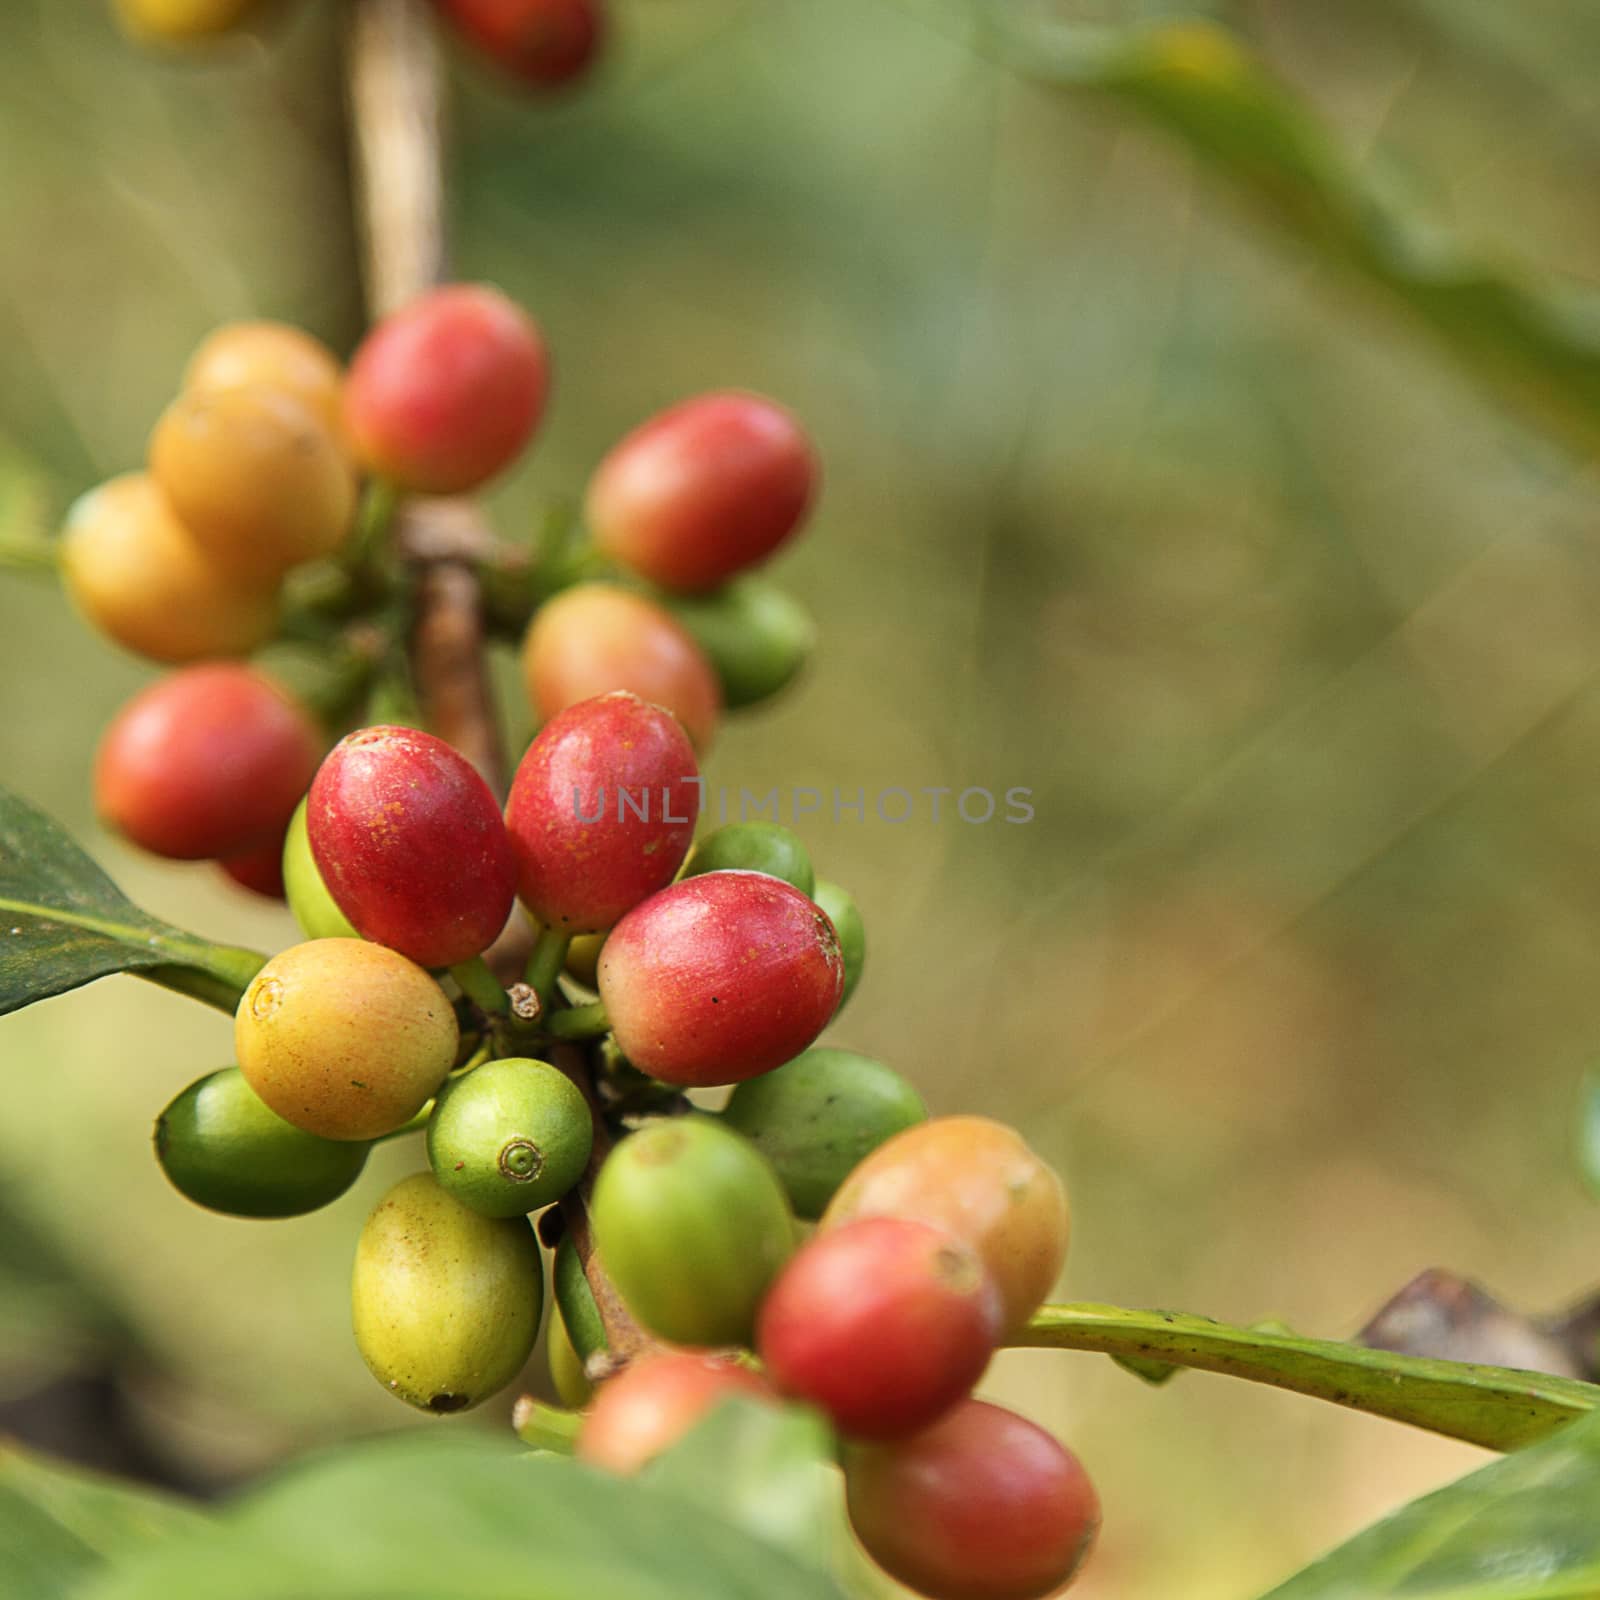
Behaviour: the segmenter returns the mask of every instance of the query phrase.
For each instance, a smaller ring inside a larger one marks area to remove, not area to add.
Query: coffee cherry
[[[223,873],[237,885],[261,897],[282,902],[287,895],[283,874],[283,858],[287,832],[284,836],[276,838],[267,844],[218,862]]]
[[[176,664],[212,657],[248,654],[268,641],[276,631],[278,615],[277,585],[243,581],[218,565],[183,527],[148,474],[129,474],[113,479],[78,499],[68,514],[60,550],[61,572],[69,595],[86,620],[117,643],[152,660]]]
[[[774,823],[757,821],[728,824],[706,835],[694,849],[682,873],[685,878],[718,871],[744,870],[762,873],[788,883],[809,897],[814,885],[814,873],[809,855],[799,838],[791,830]]]
[[[574,1410],[585,1408],[593,1397],[593,1386],[568,1334],[560,1313],[551,1316],[547,1325],[546,1354],[553,1388],[562,1404]]]
[[[815,628],[809,615],[797,601],[763,577],[747,574],[709,595],[669,596],[666,603],[674,616],[701,646],[719,678],[725,705],[730,709],[746,707],[773,697],[794,680],[808,659],[815,641]]]
[[[498,805],[483,778],[455,749],[432,735],[408,727],[378,726],[347,735],[324,760],[311,785],[306,818],[311,852],[329,893],[361,935],[403,953],[422,966],[438,968],[461,964],[485,950],[503,930],[515,897],[516,863]]]
[[[509,466],[526,445],[542,415],[548,384],[548,363],[542,336],[533,321],[502,293],[488,286],[457,284],[426,293],[383,320],[367,335],[351,362],[345,389],[345,425],[356,455],[367,469],[415,493],[450,494],[474,490]]]
[[[842,1049],[815,1046],[783,1067],[737,1086],[722,1115],[726,1123],[752,1142],[772,1163],[800,1217],[819,1218],[842,1183],[868,1154],[898,1132],[926,1120],[927,1111],[919,1095],[903,1078],[876,1060]]]
[[[554,88],[582,75],[593,60],[604,33],[604,15],[598,0],[440,0],[441,8],[462,33],[510,74],[534,88]]]
[[[579,702],[615,690],[626,690],[673,713],[683,725],[697,751],[704,752],[714,740],[722,701],[716,675],[697,644],[664,609],[642,596],[606,583],[585,583],[562,592],[537,611],[524,641],[521,658],[524,680],[531,703],[542,721]]]
[[[576,1353],[583,1360],[607,1347],[604,1326],[581,1260],[571,1238],[564,1235],[554,1254],[551,1277],[556,1302],[561,1314],[561,1320]]]
[[[598,963],[599,990],[619,1049],[641,1071],[676,1085],[704,1086],[738,1082],[781,1066],[811,1044],[835,1012],[843,987],[843,966],[832,925],[811,901],[786,882],[755,872],[718,872],[679,881],[634,909],[611,932]]]
[[[769,1386],[756,1373],[725,1358],[702,1353],[672,1351],[644,1355],[600,1386],[577,1440],[576,1453],[580,1459],[619,1475],[631,1475],[678,1441],[722,1402],[735,1397],[767,1403],[774,1399]]]
[[[867,1218],[810,1240],[777,1278],[761,1307],[755,1347],[778,1390],[821,1407],[845,1435],[876,1439],[898,1437],[929,1425],[967,1394],[982,1375],[1001,1332],[1002,1310],[999,1294],[972,1248],[940,1229],[898,1218]]]
[[[94,784],[97,811],[108,824],[153,853],[177,859],[227,858],[271,843],[280,833],[317,765],[322,735],[305,712],[268,678],[245,665],[215,663],[183,669],[145,689],[122,708],[103,734],[96,756]]]
[[[1005,1307],[1006,1332],[1020,1327],[1047,1296],[1065,1261],[1071,1223],[1063,1183],[1013,1129],[981,1116],[953,1116],[933,1119],[895,1135],[865,1159],[840,1188],[821,1220],[825,1232],[864,1216],[910,1217],[948,1230],[974,1247],[1000,1290]]]
[[[348,1190],[365,1167],[369,1147],[365,1143],[329,1141],[304,1132],[280,1118],[259,1099],[236,1067],[215,1072],[190,1085],[167,1106],[155,1124],[155,1144],[158,1160],[171,1183],[193,1203],[224,1214],[258,1219],[302,1215],[332,1202]]]
[[[342,368],[337,358],[322,342],[300,328],[286,323],[262,320],[227,323],[213,331],[198,347],[183,374],[182,389],[198,393],[263,388],[291,395],[316,416],[332,438],[339,439],[342,426]]]
[[[441,1187],[459,1201],[489,1217],[519,1216],[557,1201],[577,1183],[588,1163],[593,1135],[592,1115],[581,1091],[553,1065],[531,1059],[508,1058],[486,1062],[448,1085],[441,1093],[427,1130],[427,1156]]]
[[[239,1065],[251,1086],[273,1111],[306,1131],[331,1139],[372,1140],[403,1126],[437,1090],[454,1062],[459,1036],[454,1012],[437,983],[420,967],[381,945],[346,939],[324,939],[296,945],[270,960],[250,984],[236,1013],[235,1044]]]
[[[597,963],[606,937],[604,933],[579,936],[571,941],[565,963],[565,973],[577,982],[592,990],[597,987]]]
[[[921,1434],[897,1443],[860,1447],[847,1454],[845,1475],[848,1510],[854,1530],[870,1556],[893,1578],[932,1600],[1035,1600],[1055,1593],[1082,1567],[1097,1534],[1101,1509],[1093,1486],[1078,1459],[1032,1423],[998,1407],[969,1399]]]
[[[311,852],[306,823],[307,799],[302,799],[293,814],[283,849],[282,872],[287,900],[292,914],[308,940],[361,937],[328,892]]]
[[[698,771],[688,739],[674,717],[631,694],[618,692],[580,703],[552,719],[529,746],[515,775],[505,816],[519,863],[518,889],[524,903],[543,925],[573,934],[605,932],[632,907],[672,881],[688,850],[700,801]]]
[[[676,1343],[710,1346],[748,1342],[758,1306],[769,1284],[794,1250],[795,1228],[785,1195],[769,1164],[742,1138],[710,1120],[689,1116],[654,1122],[621,1141],[602,1166],[592,1201],[592,1219],[610,1278],[637,1319],[658,1336]]]
[[[693,593],[714,589],[740,572],[770,557],[798,526],[812,500],[818,469],[809,441],[796,420],[774,402],[752,394],[729,391],[698,396],[658,414],[621,440],[601,462],[587,490],[585,513],[597,544],[606,555],[666,589]]]
[[[543,1307],[543,1272],[538,1243],[525,1219],[489,1219],[455,1201],[425,1172],[397,1183],[369,1216],[358,1243],[352,1289],[353,1322],[357,1344],[370,1370],[388,1390],[415,1407],[438,1414],[455,1413],[479,1404],[510,1383],[531,1354]]]
[[[123,26],[130,34],[143,39],[166,41],[186,41],[223,34],[239,26],[255,11],[262,9],[262,0],[114,0],[116,12]]]
[[[845,972],[844,988],[839,1004],[840,1010],[847,1003],[860,982],[866,956],[866,938],[864,925],[857,903],[849,892],[830,880],[818,879],[813,898],[830,919],[838,936]]]

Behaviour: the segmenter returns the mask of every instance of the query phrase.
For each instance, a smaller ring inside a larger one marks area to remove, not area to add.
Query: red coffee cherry
[[[999,1294],[974,1250],[953,1236],[920,1222],[874,1217],[814,1238],[799,1251],[770,1289],[758,1317],[756,1347],[777,1389],[823,1408],[844,1434],[871,1439],[896,1438],[929,1425],[967,1394],[982,1375],[1002,1330],[1003,1310]]]
[[[262,848],[279,838],[315,770],[322,746],[322,734],[307,713],[270,679],[243,664],[213,663],[183,668],[143,691],[125,705],[105,731],[96,755],[94,782],[97,811],[108,824],[150,852],[177,859],[224,859]]]
[[[357,457],[367,469],[414,493],[449,494],[473,490],[511,464],[529,440],[542,415],[548,384],[548,362],[542,335],[532,320],[500,291],[481,285],[451,285],[427,293],[378,323],[355,352],[346,381],[344,407],[347,434]]]
[[[629,693],[617,692],[579,703],[551,720],[528,748],[517,770],[505,816],[519,864],[518,890],[525,905],[544,926],[575,934],[604,932],[633,907],[671,881],[688,851],[700,800],[697,766],[687,736],[673,716]]]
[[[798,527],[813,497],[818,467],[810,442],[795,418],[773,402],[749,393],[723,392],[697,396],[659,414],[625,437],[605,457],[588,485],[586,515],[598,546],[608,555],[666,589],[693,593],[716,588],[738,573],[769,558]]]
[[[576,1451],[579,1458],[619,1475],[630,1475],[675,1443],[720,1402],[736,1395],[763,1402],[775,1399],[769,1386],[758,1374],[727,1359],[699,1352],[667,1351],[646,1355],[632,1362],[623,1372],[601,1385],[578,1437]]]
[[[398,951],[423,967],[453,967],[483,952],[503,930],[514,900],[517,865],[494,795],[477,771],[445,741],[408,727],[376,726],[348,735],[327,755],[311,786],[307,812],[308,839],[319,873],[338,906],[364,937]]]
[[[1095,1540],[1101,1518],[1098,1497],[1080,1462],[1044,1431],[1019,1416],[989,1404],[968,1399],[926,1431],[894,1444],[859,1447],[846,1460],[847,1504],[852,1525],[866,1551],[893,1578],[932,1600],[1033,1600],[1053,1594],[1077,1573]]]
[[[641,1071],[679,1085],[706,1086],[738,1082],[779,1067],[809,1046],[831,1018],[843,989],[843,964],[833,927],[812,901],[788,884],[761,873],[726,871],[684,879],[638,906],[616,925],[601,952],[598,968],[599,990],[619,1049]]]
[[[440,0],[441,9],[464,35],[513,76],[536,88],[554,88],[579,76],[594,60],[606,26],[599,0]]]
[[[221,870],[234,883],[264,898],[282,901],[287,897],[283,869],[284,837],[280,835],[273,838],[268,844],[218,862]]]
[[[703,651],[668,612],[643,596],[606,583],[584,583],[560,593],[537,611],[523,643],[521,663],[529,697],[540,719],[545,721],[578,702],[615,690],[627,690],[674,713],[698,752],[706,752],[714,738],[722,705],[718,679]]]

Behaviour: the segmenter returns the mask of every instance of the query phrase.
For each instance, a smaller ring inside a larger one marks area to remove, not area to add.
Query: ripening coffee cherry
[[[507,72],[529,86],[542,89],[554,88],[574,80],[590,66],[604,34],[604,16],[599,0],[440,0],[440,8],[463,34]]]
[[[155,41],[190,41],[223,34],[240,26],[252,13],[263,9],[263,0],[114,0],[116,12],[124,28],[135,37]]]
[[[948,1230],[975,1248],[1003,1296],[1006,1332],[1020,1327],[1045,1299],[1065,1262],[1071,1224],[1065,1191],[1058,1175],[1035,1154],[1015,1130],[978,1115],[935,1118],[896,1135],[868,1156],[843,1184],[821,1219],[824,1233],[865,1216],[914,1218]]]
[[[519,863],[518,891],[524,903],[543,926],[574,934],[606,932],[628,911],[671,881],[689,849],[700,800],[698,771],[690,742],[673,716],[631,694],[618,691],[578,704],[549,721],[528,748],[515,774],[505,817]]]
[[[542,415],[548,386],[548,362],[543,339],[535,323],[506,296],[489,286],[457,284],[430,291],[388,316],[369,332],[352,359],[345,387],[345,427],[356,456],[369,471],[415,493],[452,494],[474,490],[509,466],[529,441]]]
[[[709,1346],[748,1343],[762,1295],[794,1250],[796,1229],[783,1189],[771,1167],[747,1141],[717,1123],[694,1115],[653,1122],[621,1141],[601,1168],[590,1211],[609,1277],[637,1319],[652,1332],[674,1343]]]
[[[796,419],[779,405],[758,395],[731,391],[699,395],[660,413],[623,438],[604,458],[589,484],[585,504],[588,522],[600,550],[667,590],[695,593],[713,589],[772,555],[798,527],[812,499],[819,470],[809,441]]]
[[[809,1047],[834,1014],[842,993],[844,969],[833,927],[812,901],[783,881],[755,872],[717,872],[676,882],[627,914],[611,932],[598,963],[599,990],[617,1046],[637,1069],[670,1083],[695,1087],[734,1083],[771,1071]]]
[[[830,880],[818,879],[812,896],[833,924],[838,937],[845,971],[844,989],[839,1004],[840,1010],[847,1003],[860,982],[866,956],[866,938],[863,920],[854,897],[846,890]]]
[[[350,939],[324,939],[293,946],[266,963],[244,994],[234,1020],[237,1062],[251,1086],[273,1111],[303,1130],[331,1139],[372,1140],[403,1126],[439,1088],[453,1064],[459,1040],[455,1015],[441,988],[426,971],[387,947]]]
[[[504,928],[515,898],[516,866],[510,839],[492,792],[470,763],[443,740],[406,726],[376,726],[347,735],[324,760],[310,788],[306,820],[311,851],[328,892],[363,937],[396,949],[424,967],[441,968],[463,963],[489,947]]]
[[[1003,1315],[999,1293],[972,1248],[941,1229],[903,1218],[866,1218],[817,1236],[804,1245],[772,1285],[759,1312],[755,1345],[770,1379],[781,1392],[821,1407],[844,1435],[873,1439],[896,1438],[930,1425],[970,1391],[984,1372],[1000,1335]]]
[[[334,440],[339,438],[342,427],[342,367],[332,351],[312,334],[290,324],[264,320],[234,322],[222,325],[204,339],[193,355],[183,375],[182,390],[198,393],[263,388],[291,395],[313,413]]]
[[[763,577],[751,573],[707,595],[667,596],[666,603],[674,616],[702,647],[719,679],[725,704],[730,710],[750,706],[775,696],[792,682],[809,658],[816,638],[812,618],[797,601]]]
[[[224,859],[218,863],[226,877],[239,886],[261,897],[282,902],[287,895],[283,874],[283,859],[286,834],[247,852]]]
[[[283,848],[282,873],[287,901],[291,912],[308,940],[361,937],[328,892],[311,852],[306,823],[307,800],[303,798],[294,811]]]
[[[859,1447],[846,1455],[845,1474],[848,1511],[853,1528],[869,1555],[893,1578],[932,1600],[1036,1600],[1055,1593],[1077,1573],[1093,1545],[1101,1519],[1098,1497],[1079,1460],[1045,1432],[1019,1416],[984,1402],[968,1399],[924,1432],[894,1443]]]
[[[522,1058],[507,1058],[486,1062],[447,1085],[440,1095],[427,1129],[427,1156],[440,1186],[463,1204],[490,1217],[519,1216],[557,1201],[577,1183],[588,1163],[593,1137],[592,1116],[584,1096],[567,1076],[546,1062]]]
[[[720,871],[739,870],[759,872],[782,880],[810,897],[815,883],[811,858],[797,835],[781,825],[760,821],[727,824],[706,835],[694,848],[683,871],[684,878]]]
[[[521,664],[529,698],[540,720],[547,720],[579,702],[616,690],[626,690],[671,712],[679,719],[697,751],[704,753],[715,738],[722,698],[714,671],[695,641],[663,608],[640,595],[607,583],[582,583],[559,594],[536,611],[522,646]]]
[[[250,388],[185,391],[170,405],[157,424],[150,441],[150,470],[183,526],[216,564],[246,580],[269,581],[295,566],[333,554],[349,530],[355,509],[356,483],[351,467],[324,423],[306,404],[287,392],[258,386]]]
[[[233,856],[269,844],[279,835],[316,767],[323,738],[308,714],[268,677],[244,665],[214,663],[185,668],[144,689],[122,708],[102,735],[95,761],[94,786],[97,811],[107,824],[147,850],[175,859],[213,859]]]
[[[593,1397],[594,1389],[581,1359],[577,1353],[560,1314],[554,1313],[547,1324],[546,1353],[552,1385],[563,1406],[576,1410],[586,1407]]]
[[[882,1063],[848,1050],[818,1046],[772,1072],[738,1085],[722,1114],[724,1121],[752,1142],[773,1164],[799,1217],[819,1218],[845,1179],[863,1159],[897,1132],[927,1120],[925,1104],[909,1083]]]
[[[256,1218],[279,1218],[304,1214],[328,1204],[346,1192],[364,1169],[369,1148],[365,1143],[329,1141],[304,1132],[280,1118],[259,1099],[236,1067],[216,1071],[190,1085],[167,1106],[156,1122],[154,1139],[158,1160],[172,1185],[195,1204],[228,1215]]]
[[[357,1247],[352,1293],[354,1332],[363,1358],[380,1383],[409,1404],[436,1414],[455,1413],[479,1404],[511,1383],[531,1354],[543,1307],[543,1269],[537,1241],[526,1219],[489,1219],[461,1204],[442,1190],[430,1173],[419,1173],[398,1183],[377,1206],[365,1224]]]
[[[567,975],[591,990],[596,988],[598,959],[605,940],[605,934],[590,934],[574,938],[569,947],[564,969]]]
[[[673,1445],[722,1402],[735,1398],[771,1403],[775,1399],[769,1386],[759,1375],[729,1359],[700,1352],[661,1351],[644,1355],[601,1385],[578,1436],[576,1451],[578,1458],[618,1475],[631,1475]]]
[[[277,584],[243,580],[219,567],[180,523],[162,493],[146,473],[120,475],[81,497],[69,511],[60,548],[61,573],[71,600],[90,624],[125,648],[158,662],[178,664],[212,657],[246,655],[267,642],[277,630],[278,600]]]

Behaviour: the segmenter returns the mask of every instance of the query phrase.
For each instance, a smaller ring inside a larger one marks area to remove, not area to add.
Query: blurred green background
[[[766,390],[796,407],[820,437],[829,485],[813,532],[778,569],[819,616],[823,648],[801,689],[727,730],[710,775],[729,785],[1032,787],[1030,826],[807,819],[821,869],[856,888],[872,933],[869,979],[834,1035],[909,1072],[938,1110],[979,1109],[1016,1122],[1070,1177],[1078,1231],[1063,1293],[1344,1335],[1420,1267],[1469,1269],[1518,1305],[1547,1309],[1588,1287],[1600,1225],[1567,1160],[1578,1081],[1599,1032],[1600,553],[1593,474],[1484,400],[1403,317],[1286,247],[1128,110],[1023,85],[885,0],[617,0],[616,50],[591,88],[535,106],[453,49],[455,265],[521,297],[546,325],[558,362],[550,425],[495,509],[516,530],[541,496],[572,493],[617,433],[676,396],[723,384]],[[226,317],[290,316],[348,349],[359,329],[335,48],[339,5],[302,0],[265,39],[174,62],[129,48],[94,0],[11,0],[0,12],[0,504],[23,521],[135,462],[193,344]],[[152,1116],[182,1084],[228,1059],[227,1019],[120,979],[0,1022],[9,1102],[0,1123],[0,1396],[25,1396],[96,1349],[111,1350],[141,1449],[184,1479],[230,1478],[332,1437],[411,1423],[363,1372],[347,1329],[348,1254],[366,1206],[419,1152],[390,1149],[329,1213],[271,1227],[202,1215],[169,1193],[146,1147]],[[1559,0],[1254,0],[1205,8],[1062,1],[1057,12],[1098,22],[1197,10],[1235,27],[1411,208],[1517,273],[1600,278],[1600,15]],[[1475,1464],[1477,1452],[1294,1398],[1196,1375],[1157,1393],[1090,1356],[1010,1355],[988,1383],[1076,1446],[1101,1483],[1106,1535],[1079,1594],[1233,1597],[1256,1591],[1383,1511]],[[45,583],[0,585],[0,778],[65,820],[141,903],[206,933],[270,949],[292,941],[289,920],[214,878],[145,859],[95,830],[87,781],[97,728],[152,671],[87,634]]]

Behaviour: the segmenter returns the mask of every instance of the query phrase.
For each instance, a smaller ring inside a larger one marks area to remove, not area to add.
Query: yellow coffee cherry
[[[277,583],[245,580],[218,567],[183,527],[148,474],[132,473],[115,478],[80,498],[69,512],[61,547],[61,571],[69,595],[89,623],[124,647],[154,660],[175,665],[213,657],[245,655],[265,644],[276,631],[278,611]]]
[[[251,13],[262,8],[262,0],[114,0],[114,9],[124,29],[137,38],[159,41],[183,41],[201,39],[226,33],[242,24]]]
[[[314,413],[336,440],[342,429],[342,367],[332,351],[310,333],[287,323],[260,320],[227,323],[214,330],[197,348],[184,373],[183,391],[204,393],[261,387],[292,395]]]

